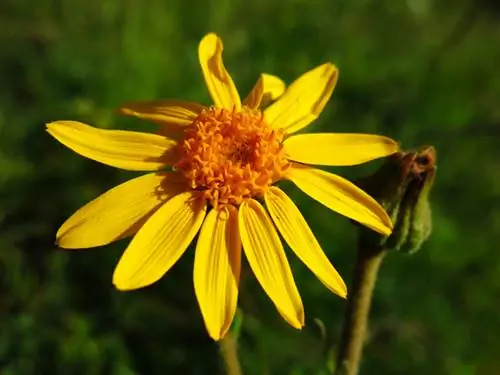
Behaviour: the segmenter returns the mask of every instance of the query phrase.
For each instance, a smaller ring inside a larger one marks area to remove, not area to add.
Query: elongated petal
[[[152,173],[130,180],[106,192],[81,208],[68,219],[61,227],[57,233],[57,243],[60,247],[68,249],[87,248],[105,245],[135,233],[158,207],[183,189],[184,185],[179,182],[172,173]]]
[[[295,328],[300,329],[304,324],[304,312],[301,299],[293,278],[292,273],[281,242],[274,226],[261,204],[254,200],[248,200],[241,205],[238,214],[241,239],[246,257],[258,281],[286,321]]]
[[[239,95],[231,77],[224,66],[222,58],[223,44],[219,37],[213,33],[208,33],[201,41],[199,45],[199,60],[208,89],[216,107],[232,110],[233,108],[237,110],[241,110],[241,103]]]
[[[281,98],[270,106],[265,111],[265,118],[268,123],[276,128],[283,128],[289,134],[293,133],[307,126],[319,116],[329,99],[337,82],[338,74],[338,69],[333,65],[328,63],[320,66],[306,73],[293,82]]]
[[[207,330],[214,340],[218,340],[225,335],[231,324],[237,307],[238,289],[240,275],[241,257],[241,243],[239,234],[237,210],[232,205],[220,210],[211,210],[207,216],[199,235],[195,256],[194,269],[194,287]]]
[[[136,102],[125,103],[118,111],[122,114],[132,116],[157,123],[161,125],[178,126],[183,127],[191,124],[197,116],[205,107],[202,105],[197,103],[177,100],[156,100],[158,101]]]
[[[253,109],[257,109],[263,104],[267,102],[273,101],[280,97],[284,93],[285,89],[285,83],[279,78],[275,76],[267,74],[261,74],[257,82],[243,102],[243,104]]]
[[[147,286],[159,280],[177,261],[183,254],[201,226],[206,213],[206,201],[196,198],[193,192],[186,192],[173,197],[157,210],[138,232],[122,256],[115,270],[113,277],[113,284],[120,290],[131,290]]]
[[[383,136],[364,134],[301,134],[293,136],[285,140],[284,145],[288,159],[308,164],[336,166],[347,166],[361,164],[372,160],[390,155],[398,151],[398,144],[393,140]]]
[[[290,247],[298,257],[318,278],[326,287],[336,294],[344,298],[347,296],[347,288],[342,278],[331,264],[321,248],[319,244],[299,210],[293,202],[283,191],[276,187],[271,187],[265,197],[266,204],[273,220],[279,231]]]
[[[69,148],[81,155],[107,165],[127,170],[147,171],[160,169],[173,162],[176,142],[160,135],[119,130],[108,130],[100,129],[75,121],[58,121],[47,124],[47,131],[56,139]]]
[[[366,226],[384,235],[389,235],[392,230],[392,223],[387,213],[377,201],[355,185],[342,177],[323,171],[304,166],[293,164],[289,170],[286,178],[295,183],[298,187],[312,198],[316,200],[332,210],[337,212]]]

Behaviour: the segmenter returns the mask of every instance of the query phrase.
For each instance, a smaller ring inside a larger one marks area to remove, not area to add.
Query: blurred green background
[[[225,63],[242,93],[249,91],[261,71],[276,74],[289,82],[303,72],[328,60],[340,67],[340,82],[322,117],[313,125],[312,131],[365,132],[384,134],[399,140],[406,149],[430,143],[437,148],[439,170],[432,194],[434,233],[421,251],[411,257],[391,253],[384,263],[375,294],[362,374],[381,375],[421,374],[490,375],[500,374],[500,128],[500,8],[496,1],[368,0],[257,0],[249,1],[211,0],[188,1],[174,0],[1,0],[0,7],[0,375],[84,374],[91,375],[223,374],[218,347],[206,334],[194,295],[192,283],[192,250],[160,283],[140,291],[119,293],[111,285],[112,271],[128,240],[103,248],[68,253],[53,246],[56,228],[79,207],[118,183],[134,176],[81,158],[55,141],[44,130],[45,122],[70,118],[102,127],[151,130],[151,124],[116,115],[115,108],[127,101],[175,97],[210,104],[197,61],[197,43],[206,32],[216,31],[225,43]],[[238,349],[245,374],[325,375],[325,352],[337,346],[345,302],[329,292],[291,253],[289,257],[306,307],[307,327],[300,333],[286,325],[253,278],[244,279],[240,303],[245,313]],[[349,284],[355,255],[356,228],[348,221],[288,186],[328,255]],[[356,178],[376,169],[377,162],[362,167],[334,169],[341,175]],[[326,325],[328,346],[313,321],[316,317]]]

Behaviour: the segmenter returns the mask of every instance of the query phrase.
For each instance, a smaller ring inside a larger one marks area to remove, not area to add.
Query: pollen
[[[183,174],[192,189],[200,191],[214,208],[226,205],[239,205],[247,198],[263,196],[271,185],[282,178],[290,164],[285,157],[282,143],[284,135],[282,130],[272,129],[266,122],[263,115],[260,111],[252,110],[244,107],[241,111],[234,111],[212,107],[202,111],[193,122],[185,131],[183,140],[179,144],[179,160],[174,166],[174,170]]]

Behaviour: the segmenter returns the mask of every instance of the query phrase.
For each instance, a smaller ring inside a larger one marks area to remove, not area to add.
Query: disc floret
[[[213,207],[230,204],[235,205],[241,204],[244,199],[263,196],[271,185],[281,179],[290,164],[285,158],[282,142],[284,135],[283,131],[271,128],[266,122],[261,112],[244,107],[241,111],[230,110],[212,107],[202,111],[185,131],[184,139],[179,143],[180,160],[174,166],[175,170],[181,172],[188,181],[191,188],[201,192]]]

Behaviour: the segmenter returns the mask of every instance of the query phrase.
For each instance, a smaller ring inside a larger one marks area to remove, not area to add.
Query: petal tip
[[[71,120],[55,120],[57,121],[52,121],[45,124],[47,129],[48,128],[61,127],[69,126],[73,124],[81,124],[80,122]]]
[[[127,103],[121,107],[116,110],[116,114],[117,113],[121,115],[134,115],[135,113],[135,111],[133,111],[129,108]]]
[[[214,32],[208,32],[202,39],[213,38],[219,39],[217,38],[219,38],[217,34]]]
[[[220,39],[218,35],[213,32],[211,32],[207,34],[200,40],[199,47],[200,51],[206,51],[207,48],[210,47],[209,49],[211,50],[219,46],[216,46],[220,43]]]
[[[129,289],[120,287],[116,284],[113,284],[116,290],[120,292],[125,292],[131,290]]]
[[[305,325],[305,313],[303,308],[299,311],[298,320],[297,322],[298,324],[295,328],[299,330],[301,330]]]
[[[126,284],[128,283],[124,282],[124,280],[119,280],[114,274],[112,282],[116,290],[121,291],[129,291],[136,288],[129,287],[131,286]]]
[[[62,249],[69,249],[69,247],[65,243],[64,239],[60,237],[56,237],[55,242],[54,240],[54,245]]]
[[[60,121],[54,121],[45,124],[45,129],[48,133],[52,135],[54,131],[55,131],[57,127],[64,126]]]
[[[112,283],[115,288],[119,291],[128,291],[137,288],[131,287],[131,286],[124,277],[115,270],[112,277]]]
[[[298,330],[301,331],[305,326],[304,318],[303,317],[298,321],[293,323],[295,324],[291,325],[294,326],[292,327]]]
[[[400,150],[400,143],[393,139],[389,137],[383,137],[387,145],[394,154]]]
[[[389,236],[392,234],[393,230],[394,229],[391,221],[390,220],[388,221],[384,221],[381,226],[377,228],[372,228],[374,229],[382,235],[385,236]]]
[[[325,75],[329,75],[335,78],[335,80],[338,78],[339,70],[337,66],[330,62],[327,62],[320,66],[324,69],[324,71]]]
[[[122,271],[116,272],[116,269],[112,278],[112,283],[117,291],[130,291],[140,289],[151,285],[158,280],[151,281],[151,280],[146,281],[142,280],[138,281],[133,279],[129,273]]]
[[[218,331],[214,332],[208,331],[209,335],[216,343],[225,337],[219,332]]]
[[[338,277],[334,285],[331,285],[329,288],[332,292],[341,298],[346,299],[347,299],[348,293],[348,289],[343,279],[337,273]]]
[[[338,296],[344,299],[347,299],[348,295],[348,292],[347,287],[343,288],[338,294]]]
[[[334,71],[338,71],[338,69],[336,65],[330,62],[328,62],[322,65],[326,67],[330,70]]]
[[[81,250],[85,249],[85,247],[79,246],[77,242],[78,241],[71,241],[71,238],[69,238],[63,234],[59,235],[58,233],[54,242],[56,246],[64,250]]]
[[[392,234],[394,228],[391,220],[384,208],[380,204],[379,208],[379,212],[376,213],[377,221],[370,224],[359,221],[364,225],[370,228],[376,232],[382,235],[387,237]]]
[[[394,230],[394,225],[391,219],[385,210],[384,208],[384,212],[387,214],[385,219],[386,219],[384,223],[386,226],[386,230],[388,231],[388,235],[392,234],[393,228]]]
[[[341,277],[337,273],[338,277],[335,278],[335,282],[332,282],[326,285],[329,290],[339,297],[345,299],[347,299],[348,291],[347,287],[345,283]]]

